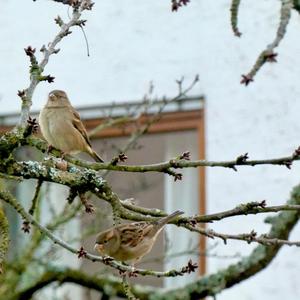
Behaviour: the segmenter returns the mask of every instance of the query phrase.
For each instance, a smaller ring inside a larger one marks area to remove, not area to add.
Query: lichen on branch
[[[5,213],[1,204],[0,205],[0,276],[3,272],[3,264],[4,260],[5,260],[9,245],[9,228],[8,221],[6,217]]]

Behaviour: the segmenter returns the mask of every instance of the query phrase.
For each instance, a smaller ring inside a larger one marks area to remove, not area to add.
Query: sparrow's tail
[[[182,214],[184,214],[184,212],[180,211],[176,211],[171,214],[167,216],[162,218],[155,223],[160,227],[162,227],[166,224],[174,219],[178,216]]]
[[[104,161],[92,148],[91,151],[89,153],[93,158],[96,162],[100,162],[103,163]]]

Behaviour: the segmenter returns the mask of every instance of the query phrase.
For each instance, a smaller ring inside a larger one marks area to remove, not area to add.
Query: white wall
[[[278,63],[264,66],[252,84],[246,88],[239,84],[241,74],[249,70],[260,52],[274,37],[278,23],[279,1],[243,1],[241,6],[240,25],[243,36],[239,39],[234,37],[230,29],[229,12],[230,1],[192,1],[188,6],[175,13],[170,13],[170,1],[102,0],[97,2],[93,11],[86,14],[89,21],[86,28],[91,50],[91,57],[86,57],[85,46],[81,32],[77,30],[62,43],[60,54],[52,58],[46,72],[56,77],[55,85],[41,84],[34,98],[34,109],[40,108],[48,91],[53,88],[64,88],[76,105],[85,105],[125,99],[139,99],[145,92],[150,80],[154,81],[158,95],[172,95],[176,93],[175,80],[183,75],[190,80],[198,72],[201,80],[199,87],[194,89],[193,94],[205,93],[207,97],[206,115],[207,159],[231,159],[247,151],[252,158],[273,157],[290,154],[300,143],[299,99],[300,89],[298,82],[300,64],[299,17],[295,12],[285,38],[279,48]],[[18,110],[20,102],[15,92],[28,84],[28,61],[22,49],[29,44],[38,48],[52,38],[57,29],[52,19],[58,14],[66,16],[67,7],[47,1],[0,0],[1,5],[0,32],[0,95],[0,113]],[[231,208],[241,202],[266,199],[269,205],[283,203],[288,197],[290,190],[299,180],[299,163],[295,163],[291,171],[281,167],[270,167],[240,168],[237,174],[231,170],[207,169],[207,193],[208,211],[213,212]],[[269,268],[251,279],[221,294],[217,299],[281,299],[285,297],[296,299],[300,292],[297,282],[300,256],[298,249],[283,249]],[[215,229],[224,232],[242,232],[254,229],[264,231],[268,226],[261,225],[259,217],[248,217],[211,225]],[[222,254],[231,254],[240,251],[246,255],[252,247],[238,243],[229,243],[229,247],[222,247],[218,252]],[[210,258],[208,271],[213,271],[226,265],[231,261]],[[299,231],[292,233],[292,239],[297,239]]]

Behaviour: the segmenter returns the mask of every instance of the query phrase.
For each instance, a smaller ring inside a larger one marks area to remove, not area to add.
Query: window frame
[[[163,112],[160,119],[158,121],[151,125],[147,133],[148,134],[175,132],[193,130],[197,131],[199,149],[198,147],[198,159],[205,159],[205,111],[204,105],[199,109],[170,112]],[[93,135],[92,139],[119,137],[129,136],[133,131],[135,127],[128,125],[125,130],[117,127],[106,128]],[[199,214],[203,216],[206,212],[206,173],[204,167],[198,168],[199,182]],[[104,118],[92,119],[83,120],[88,131],[91,130],[99,125],[103,122]],[[205,255],[200,255],[198,263],[199,267],[199,275],[205,275],[207,266]],[[205,253],[206,249],[206,239],[204,235],[200,235],[199,242],[199,253]],[[152,115],[143,115],[136,121],[140,124],[145,124]],[[200,227],[205,228],[204,222]],[[201,97],[199,101],[203,100]]]

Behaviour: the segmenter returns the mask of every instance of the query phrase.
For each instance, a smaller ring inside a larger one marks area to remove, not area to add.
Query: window
[[[126,152],[128,159],[125,164],[148,164],[162,162],[173,158],[186,151],[190,151],[192,159],[204,159],[205,154],[204,133],[204,97],[199,97],[176,100],[168,105],[157,122],[153,123],[146,134],[142,135],[131,150]],[[205,169],[201,168],[177,170],[183,174],[183,180],[174,182],[173,177],[160,173],[136,173],[110,172],[106,178],[113,189],[122,199],[131,198],[142,206],[152,208],[160,208],[170,213],[178,209],[183,211],[190,215],[205,213]],[[191,257],[193,261],[198,261],[200,274],[205,274],[205,256],[200,254],[205,252],[205,239],[197,234],[169,225],[160,237],[150,253],[142,259],[139,267],[161,270],[165,270],[184,266]],[[108,127],[92,135],[92,143],[94,148],[106,161],[112,158],[123,146],[127,144],[129,135],[135,130],[135,122],[130,122],[126,127],[118,125],[113,127]],[[105,120],[105,116],[109,114],[113,117],[126,115],[128,111],[135,109],[140,103],[127,103],[123,104],[88,107],[78,109],[88,131],[93,130]],[[85,232],[87,225],[93,222],[95,231],[99,231],[109,227],[112,223],[110,205],[102,201],[95,200],[94,205],[99,207],[96,217],[85,214],[82,220],[77,219],[72,221],[72,226],[67,226],[67,232],[62,236],[70,238],[78,236],[78,232]],[[104,270],[105,266],[85,260],[79,261],[76,257],[64,251],[56,263],[66,265],[75,266],[81,263],[81,267],[89,272],[100,272]],[[136,279],[151,285],[164,286],[183,285],[198,275],[193,273],[188,276],[162,279],[149,277]],[[55,202],[55,208],[63,207],[68,194],[67,189],[55,184],[48,184],[43,188],[51,192],[47,195]],[[15,122],[17,115],[1,116],[0,132],[8,130]],[[65,285],[57,295],[62,295],[67,292],[73,295],[76,300],[86,299],[84,295],[78,296],[79,289]],[[78,248],[81,244],[92,253],[95,240],[95,234],[84,237],[82,242],[78,241]],[[35,190],[31,181],[20,186],[19,194],[26,195],[29,191],[28,202],[31,198],[30,194]],[[151,107],[147,114],[141,115],[137,122],[142,125],[146,123],[155,111],[155,107]],[[44,221],[51,218],[47,202],[42,211]],[[51,287],[41,293],[51,293]],[[158,100],[157,104],[158,108],[160,104]],[[88,155],[83,157],[89,159]],[[28,149],[22,150],[28,152]]]
[[[125,154],[129,157],[125,164],[148,164],[162,162],[175,157],[188,150],[191,154],[191,159],[203,159],[205,147],[204,142],[204,113],[203,104],[205,100],[201,97],[183,100],[168,111],[164,113],[159,121],[151,126],[148,133],[139,138],[133,149]],[[107,180],[122,199],[133,198],[137,204],[150,208],[160,208],[172,212],[178,209],[185,211],[188,215],[201,214],[205,213],[205,173],[204,168],[177,170],[183,174],[183,180],[174,182],[173,177],[159,173],[134,173],[112,172],[108,175]],[[205,256],[194,253],[205,253],[205,239],[200,237],[199,245],[199,235],[191,233],[172,226],[166,226],[165,240],[162,233],[151,252],[144,258],[139,266],[158,270],[175,268],[186,265],[189,258],[199,262],[199,270],[200,274],[205,274]],[[105,160],[112,157],[112,153],[126,145],[129,133],[134,129],[130,126],[124,129],[120,128],[108,128],[95,135],[92,144]],[[188,276],[163,279],[151,278],[137,279],[148,284],[169,286],[183,284],[193,279],[198,274],[192,274]],[[94,128],[101,124],[101,119],[86,119],[86,126],[90,129]],[[89,270],[99,267],[85,260],[83,267]],[[110,219],[102,224],[104,229],[112,225],[112,219]],[[109,214],[109,205],[103,204],[102,210]],[[94,240],[90,240],[85,244],[88,249],[93,245]],[[140,123],[145,123],[149,116],[143,116]],[[171,255],[172,259],[164,258]]]

